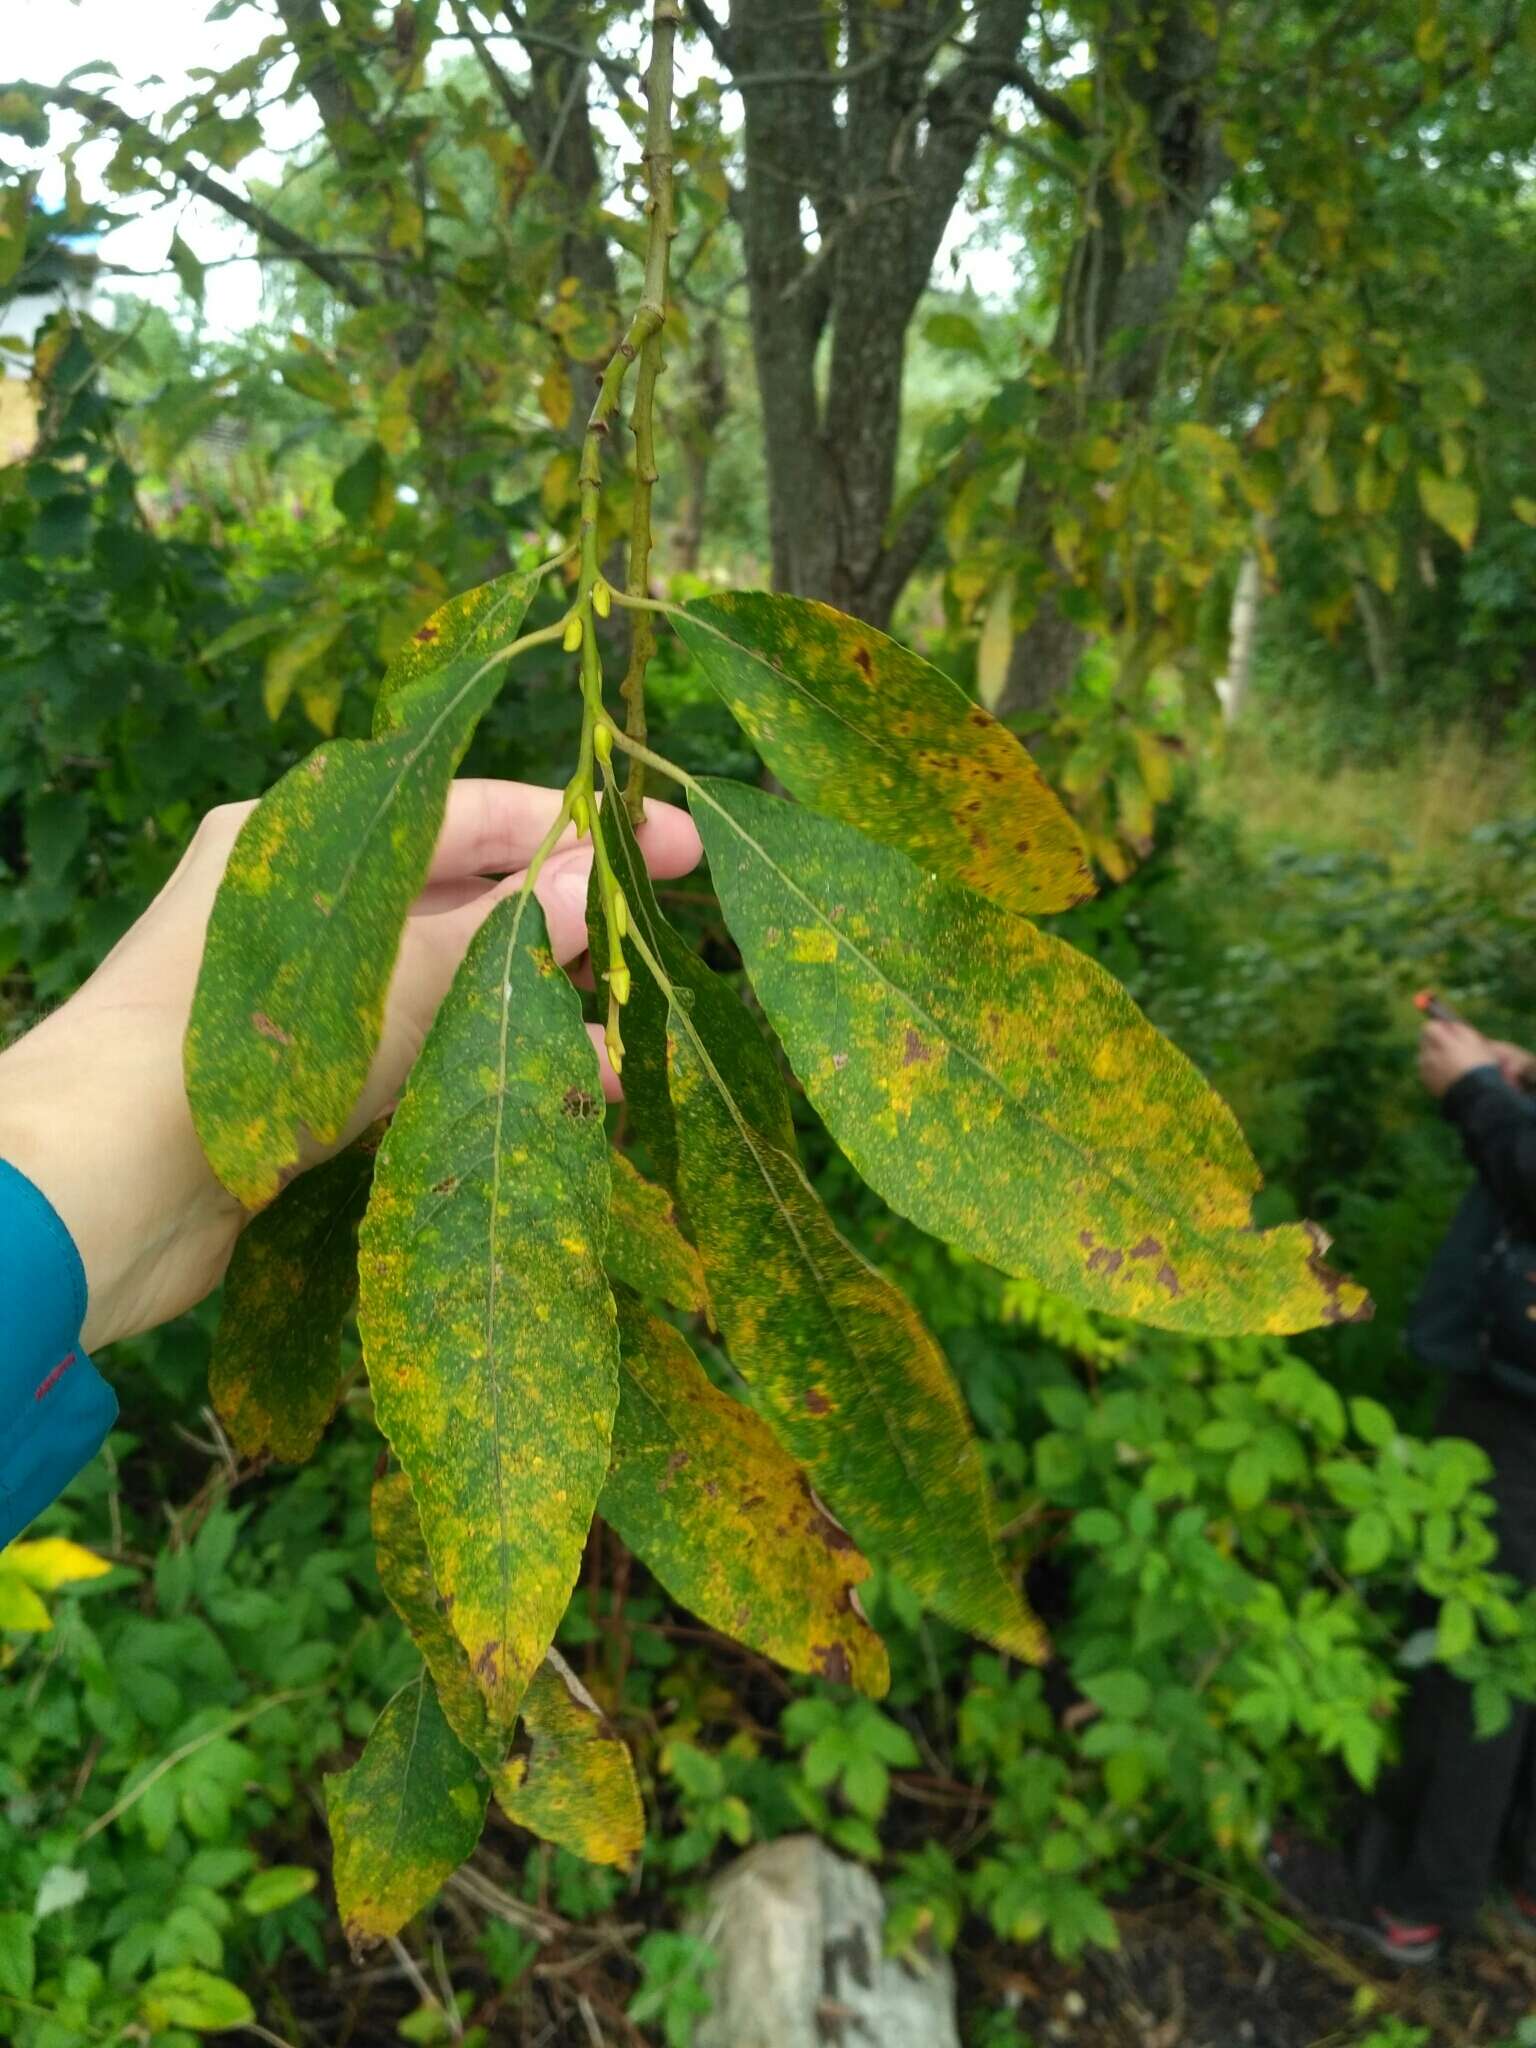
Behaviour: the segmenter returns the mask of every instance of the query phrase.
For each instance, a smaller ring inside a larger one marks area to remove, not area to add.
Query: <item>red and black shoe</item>
[[[1515,1889],[1497,1897],[1494,1902],[1494,1910],[1505,1922],[1526,1936],[1536,1937],[1536,1896],[1522,1889]]]
[[[1409,1923],[1364,1902],[1340,1851],[1295,1835],[1276,1835],[1266,1855],[1264,1864],[1273,1882],[1290,1903],[1308,1917],[1355,1938],[1395,1965],[1423,1968],[1436,1962],[1441,1954],[1443,1930],[1439,1925]]]

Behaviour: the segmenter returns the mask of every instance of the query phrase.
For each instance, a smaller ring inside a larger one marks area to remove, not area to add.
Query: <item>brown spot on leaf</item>
[[[1178,1276],[1171,1264],[1164,1262],[1160,1267],[1156,1276],[1157,1283],[1166,1289],[1172,1298],[1177,1298],[1183,1293]]]
[[[841,1071],[848,1065],[849,1055],[845,1052],[835,1052],[832,1056],[832,1065],[836,1071]]]
[[[905,1033],[904,1049],[902,1064],[904,1068],[920,1063],[929,1063],[933,1057],[931,1049],[926,1046],[918,1033],[909,1026]]]
[[[1149,1234],[1131,1249],[1130,1256],[1134,1259],[1160,1258],[1165,1250],[1161,1240]]]
[[[835,1683],[846,1684],[852,1680],[851,1662],[844,1646],[840,1644],[812,1645],[811,1658],[814,1670],[821,1676]]]
[[[677,1475],[690,1463],[689,1453],[679,1449],[670,1454],[663,1477],[657,1481],[656,1491],[660,1494],[666,1494]]]
[[[256,1011],[251,1014],[251,1024],[258,1034],[285,1047],[291,1047],[294,1042],[292,1036],[275,1023],[265,1012]]]
[[[1100,1246],[1089,1255],[1087,1266],[1090,1271],[1101,1271],[1109,1275],[1116,1273],[1124,1263],[1124,1255],[1119,1249],[1106,1246]]]
[[[453,1193],[461,1183],[457,1175],[450,1175],[432,1186],[432,1193],[439,1195],[447,1195]]]
[[[1316,1224],[1309,1221],[1304,1226],[1315,1248],[1308,1260],[1308,1266],[1324,1292],[1324,1320],[1328,1323],[1358,1323],[1372,1320],[1375,1312],[1374,1302],[1367,1296],[1352,1310],[1345,1310],[1340,1298],[1345,1278],[1325,1263],[1322,1253],[1331,1241]]]
[[[867,681],[873,681],[873,665],[870,650],[861,644],[853,650],[852,661]]]
[[[436,640],[439,636],[439,629],[429,623],[418,628],[412,636],[414,641],[419,644],[428,644]]]
[[[814,1387],[807,1389],[803,1398],[805,1410],[817,1416],[829,1412],[831,1405],[824,1393]]]
[[[975,708],[968,715],[968,721],[973,727],[986,728],[992,724],[991,716],[983,709]]]
[[[1087,1229],[1080,1231],[1078,1241],[1085,1248],[1091,1249],[1097,1241],[1094,1233]]]
[[[573,1084],[566,1092],[562,1101],[563,1114],[586,1122],[600,1113],[600,1106],[597,1100],[588,1090]]]
[[[503,1645],[495,1642],[487,1642],[474,1660],[473,1669],[481,1679],[490,1684],[498,1683],[500,1676],[500,1659]]]
[[[1032,841],[1027,837],[1022,837],[1015,842],[1015,850],[1022,854],[1030,853],[1032,846]]]

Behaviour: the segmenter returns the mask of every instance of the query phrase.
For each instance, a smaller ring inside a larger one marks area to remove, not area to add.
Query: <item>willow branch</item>
[[[671,241],[675,233],[671,112],[674,43],[681,16],[676,0],[655,0],[651,58],[647,78],[647,113],[644,160],[648,194],[646,205],[648,227],[643,304],[660,308],[660,317],[642,345],[630,423],[635,443],[635,468],[626,590],[631,597],[648,595],[653,487],[657,479],[654,434],[654,398],[656,382],[664,366],[663,329],[668,295]],[[629,661],[620,691],[627,707],[627,733],[643,745],[647,734],[645,687],[647,669],[657,641],[650,613],[640,610],[633,613]],[[624,793],[633,820],[643,816],[644,762],[631,756]]]

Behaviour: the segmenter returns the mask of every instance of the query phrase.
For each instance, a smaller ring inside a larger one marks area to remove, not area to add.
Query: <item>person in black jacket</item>
[[[1536,1098],[1536,1054],[1486,1037],[1459,1019],[1433,1019],[1424,1026],[1419,1055],[1420,1077],[1460,1136],[1476,1176],[1433,1260],[1409,1321],[1408,1344],[1419,1360],[1452,1375],[1434,1434],[1471,1440],[1491,1458],[1497,1566],[1524,1586],[1536,1585]],[[1444,1933],[1468,1929],[1499,1876],[1508,1878],[1505,1912],[1536,1934],[1536,1710],[1517,1703],[1503,1731],[1482,1740],[1476,1734],[1470,1689],[1434,1662],[1416,1672],[1404,1722],[1401,1765],[1383,1789],[1361,1838],[1352,1910],[1332,1914],[1397,1963],[1426,1964],[1437,1959]],[[1322,1903],[1283,1847],[1270,1860],[1278,1881],[1314,1910]]]

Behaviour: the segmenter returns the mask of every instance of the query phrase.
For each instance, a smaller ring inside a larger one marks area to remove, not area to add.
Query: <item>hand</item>
[[[1478,1067],[1498,1064],[1495,1045],[1467,1023],[1459,1021],[1429,1020],[1422,1029],[1418,1063],[1421,1080],[1432,1095],[1439,1099],[1458,1080]]]
[[[247,1214],[216,1180],[197,1141],[183,1082],[182,1045],[214,896],[250,803],[211,811],[165,888],[76,995],[0,1056],[0,1154],[47,1194],[74,1238],[86,1270],[90,1302],[82,1340],[88,1350],[156,1326],[201,1300],[220,1281]],[[390,990],[378,1053],[352,1124],[335,1147],[308,1149],[302,1164],[311,1167],[368,1126],[395,1101],[473,935],[496,902],[520,887],[526,863],[559,809],[558,792],[516,783],[466,780],[454,783],[427,885],[408,917]],[[542,870],[537,887],[556,959],[570,966],[586,952],[586,898],[592,851],[569,831]],[[700,857],[699,839],[686,812],[650,801],[638,839],[652,873],[671,878],[688,872]],[[594,1028],[607,1093],[620,1092]]]
[[[1536,1054],[1506,1041],[1489,1040],[1489,1047],[1504,1079],[1511,1087],[1526,1088],[1536,1081]]]

